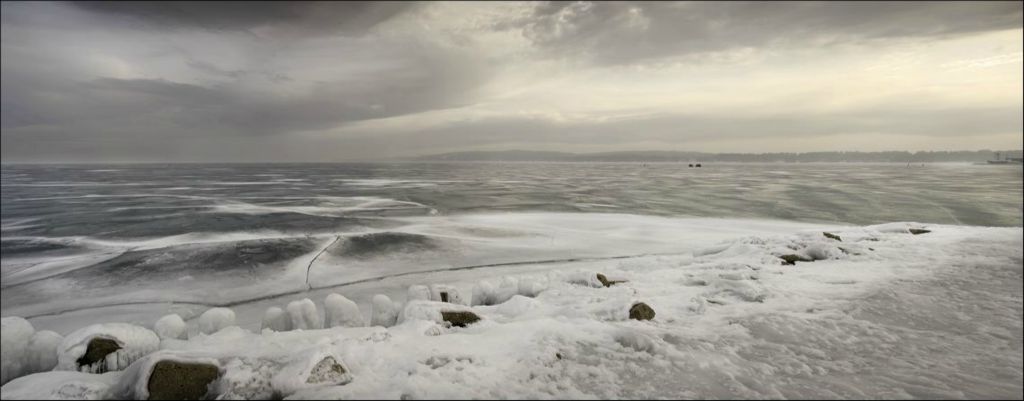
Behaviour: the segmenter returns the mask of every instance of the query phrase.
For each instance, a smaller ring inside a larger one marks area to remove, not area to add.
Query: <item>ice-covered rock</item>
[[[270,307],[265,311],[261,326],[261,330],[269,329],[270,330],[280,332],[288,331],[292,329],[292,324],[291,317],[280,308],[276,307]]]
[[[72,370],[93,373],[101,373],[113,370],[122,370],[138,359],[158,349],[160,344],[160,338],[152,331],[143,327],[124,323],[106,323],[93,325],[74,331],[66,336],[59,347],[57,370]]]
[[[548,288],[548,283],[545,277],[541,277],[527,276],[519,279],[518,286],[518,294],[527,297],[535,297]]]
[[[286,309],[290,318],[293,330],[301,330],[318,329],[322,328],[322,322],[316,307],[312,300],[305,298],[304,299],[290,302],[286,307]]]
[[[495,289],[492,300],[492,304],[500,304],[510,299],[519,293],[519,283],[517,278],[509,276],[503,276]]]
[[[333,293],[326,296],[324,301],[325,319],[325,323],[324,327],[361,327],[365,325],[365,321],[357,304],[349,299],[339,294]]]
[[[472,294],[471,305],[493,305],[494,303],[495,286],[488,281],[482,280],[473,285]]]
[[[400,317],[400,322],[405,322],[417,320],[422,320],[434,322],[440,324],[445,324],[453,326],[462,327],[480,320],[479,316],[477,315],[468,307],[447,303],[428,301],[413,301],[406,304]]]
[[[390,298],[383,294],[377,294],[372,298],[371,326],[377,326],[388,327],[393,326],[396,322],[398,314],[398,311],[395,305]]]
[[[430,286],[431,295],[430,300],[438,302],[445,302],[462,305],[467,304],[461,296],[457,288],[449,285],[439,284],[435,284]]]
[[[642,302],[637,302],[632,305],[629,310],[629,318],[636,320],[650,320],[654,318],[655,314],[654,310],[649,306]]]
[[[63,340],[63,336],[55,332],[47,330],[42,330],[33,334],[29,342],[24,361],[26,368],[26,373],[34,373],[52,370],[57,364],[58,349]]]
[[[293,394],[297,391],[314,387],[344,385],[353,380],[349,370],[344,364],[341,357],[325,347],[315,347],[299,353],[293,358],[287,361],[277,374],[271,380],[271,385],[276,392],[285,397]]]
[[[206,311],[200,316],[198,321],[199,331],[204,334],[212,334],[225,328],[235,325],[235,314],[230,308],[211,308]]]
[[[20,317],[5,317],[0,320],[0,384],[5,383],[17,377],[24,375],[26,369],[25,356],[29,343],[34,332],[33,326],[26,320]]]
[[[162,317],[154,323],[153,328],[154,332],[162,339],[173,339],[184,340],[187,336],[187,326],[184,320],[177,314],[170,314]]]
[[[159,351],[146,356],[130,366],[121,377],[114,391],[117,397],[123,399],[201,399],[210,398],[209,390],[220,375],[220,365],[217,359],[189,353],[170,351]]]
[[[430,290],[427,286],[423,285],[413,285],[408,288],[407,293],[407,301],[420,300],[431,300],[431,294]]]
[[[101,374],[94,374],[70,371],[50,371],[28,375],[17,378],[0,387],[0,400],[99,400],[114,399],[113,391],[123,372],[118,371]]]

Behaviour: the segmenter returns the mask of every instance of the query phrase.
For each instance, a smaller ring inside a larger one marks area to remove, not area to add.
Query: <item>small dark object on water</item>
[[[842,242],[840,236],[827,232],[823,232],[823,235],[828,238],[836,240]]]
[[[795,254],[785,254],[778,257],[783,260],[783,265],[795,265],[795,262],[810,262],[814,260]]]
[[[626,282],[626,280],[608,280],[606,276],[600,273],[597,273],[597,278],[600,283],[605,287],[609,287],[615,284],[623,282]]]
[[[651,307],[641,301],[632,305],[629,311],[629,318],[636,320],[652,320],[655,316],[655,311]]]
[[[909,231],[911,234],[916,235],[929,233],[931,232],[930,230],[922,229],[910,228]]]
[[[201,400],[207,394],[209,384],[215,381],[219,376],[219,369],[214,365],[203,363],[192,363],[164,360],[156,363],[150,375],[147,387],[149,391],[149,400]]]
[[[86,366],[90,366],[98,362],[103,363],[99,370],[94,373],[104,373],[107,371],[105,362],[106,356],[122,348],[114,339],[96,337],[90,340],[87,346],[87,350],[83,356],[76,360],[78,367]]]
[[[694,165],[696,166],[695,167],[699,168],[703,166],[699,163],[698,163]]]
[[[472,324],[480,320],[478,316],[472,312],[466,311],[442,311],[442,320],[448,322],[453,326],[458,327],[465,327],[470,324]]]
[[[692,164],[688,164],[688,168],[689,167],[691,168],[695,166],[691,163]]]

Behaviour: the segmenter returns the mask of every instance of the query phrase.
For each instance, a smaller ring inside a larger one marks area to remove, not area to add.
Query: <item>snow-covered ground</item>
[[[221,380],[214,390],[227,397],[276,395],[296,398],[1022,398],[1022,229],[900,223],[863,227],[822,225],[762,220],[680,219],[618,215],[535,214],[415,217],[391,231],[474,246],[412,248],[428,261],[409,270],[411,258],[368,255],[362,264],[342,264],[339,254],[319,259],[308,275],[311,290],[231,304],[235,325],[207,335],[214,324],[198,317],[211,306],[146,303],[85,309],[31,318],[35,330],[52,330],[65,335],[96,322],[125,321],[148,327],[167,313],[178,313],[187,319],[188,340],[163,340],[160,351],[172,357],[203,358],[221,368]],[[508,300],[496,305],[450,306],[478,314],[483,320],[465,327],[445,327],[432,320],[430,310],[444,304],[417,301],[404,311],[392,327],[340,327],[283,332],[259,331],[266,309],[312,298],[323,319],[325,297],[335,292],[356,303],[368,324],[373,297],[380,293],[405,306],[410,285],[446,284],[467,300],[481,294]],[[17,378],[1,387],[3,399],[85,396],[138,396],[139,370],[155,358],[142,358],[127,370],[102,374],[51,372]],[[318,384],[282,379],[281,372],[298,366],[306,370],[327,354],[341,360],[350,376],[345,384]],[[451,258],[451,248],[468,263],[495,265],[457,270],[440,270],[430,261]],[[630,320],[627,312],[636,301],[648,304],[657,314],[651,321]],[[784,265],[778,255],[795,254],[815,261]],[[606,288],[596,283],[596,273],[624,282]],[[548,262],[532,262],[519,255],[540,255]],[[907,228],[928,228],[929,234],[912,235]],[[842,241],[825,237],[824,231],[838,235]],[[253,383],[242,391],[238,383]],[[383,268],[372,272],[373,261]]]

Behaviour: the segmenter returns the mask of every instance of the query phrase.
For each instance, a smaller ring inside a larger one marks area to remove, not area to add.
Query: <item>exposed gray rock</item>
[[[636,320],[652,320],[655,316],[655,311],[651,307],[641,301],[632,305],[629,311],[629,318]]]
[[[169,360],[162,360],[154,365],[147,384],[149,395],[148,400],[197,400],[202,399],[207,395],[210,384],[216,381],[220,374],[217,366],[203,363],[180,362]]]
[[[449,323],[453,326],[458,327],[465,327],[480,320],[479,316],[472,312],[468,311],[441,311],[442,320]]]
[[[842,241],[840,236],[827,232],[823,232],[823,235],[828,238],[836,240],[841,242]]]

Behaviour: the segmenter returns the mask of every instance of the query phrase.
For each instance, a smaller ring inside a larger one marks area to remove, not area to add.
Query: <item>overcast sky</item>
[[[453,151],[518,149],[581,152],[627,150],[676,150],[724,152],[1020,149],[1022,140],[1022,2],[795,3],[685,2],[628,3],[590,2],[321,3],[9,2],[2,2],[2,156],[3,162],[86,161],[333,161],[368,160]]]

